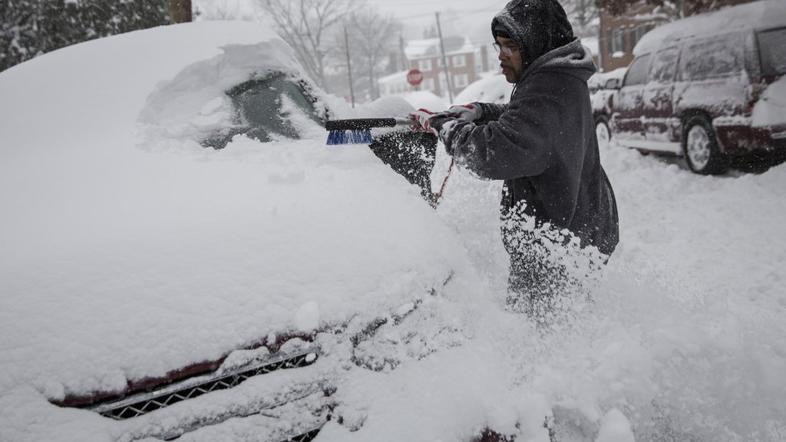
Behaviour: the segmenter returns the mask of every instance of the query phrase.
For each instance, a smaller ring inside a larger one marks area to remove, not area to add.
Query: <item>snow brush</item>
[[[355,119],[333,120],[327,121],[325,127],[329,132],[326,145],[359,144],[371,144],[373,140],[370,129],[374,128],[389,127],[397,127],[401,126],[414,127],[414,121],[408,118],[366,118],[362,119]]]

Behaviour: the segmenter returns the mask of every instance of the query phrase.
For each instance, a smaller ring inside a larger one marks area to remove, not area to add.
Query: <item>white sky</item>
[[[435,12],[439,12],[444,36],[459,35],[466,35],[475,43],[491,42],[491,37],[489,28],[492,17],[501,10],[508,0],[488,0],[481,2],[477,0],[365,0],[368,4],[376,8],[383,14],[391,14],[401,20],[405,24],[404,37],[408,39],[416,39],[421,37],[424,29],[432,26],[435,22]],[[195,0],[194,4],[205,10],[220,8],[239,18],[252,15],[256,4],[258,0]]]
[[[380,12],[389,13],[399,18],[405,25],[405,36],[411,38],[420,37],[423,29],[431,26],[435,21],[435,12],[439,12],[444,35],[467,35],[476,43],[491,41],[490,22],[494,15],[501,10],[508,0],[489,0],[481,2],[473,0],[366,0],[369,4],[378,8]]]

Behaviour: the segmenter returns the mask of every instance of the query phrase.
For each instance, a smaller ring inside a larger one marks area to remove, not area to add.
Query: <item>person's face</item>
[[[523,65],[520,48],[518,46],[512,39],[499,36],[495,38],[496,44],[495,46],[498,52],[498,57],[503,74],[509,83],[516,83],[520,77],[523,71]]]

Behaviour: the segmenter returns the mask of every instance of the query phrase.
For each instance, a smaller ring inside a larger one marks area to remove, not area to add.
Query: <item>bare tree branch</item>
[[[327,33],[332,32],[335,25],[357,5],[359,0],[300,0],[296,2],[288,0],[259,0],[263,8],[273,19],[279,33],[286,42],[295,50],[296,56],[308,73],[320,87],[326,88],[325,74],[328,58],[332,48],[326,46],[325,37]]]

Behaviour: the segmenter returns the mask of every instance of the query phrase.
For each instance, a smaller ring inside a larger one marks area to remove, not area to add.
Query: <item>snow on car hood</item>
[[[261,67],[270,64],[263,50],[269,47],[274,59],[284,61],[283,42],[257,24],[211,22],[164,27],[80,44],[32,60],[0,74],[0,134],[0,204],[4,209],[0,230],[0,392],[29,383],[50,398],[99,390],[123,389],[127,380],[160,375],[193,362],[218,358],[226,352],[271,334],[294,329],[308,329],[394,308],[441,287],[449,274],[469,271],[464,252],[414,188],[377,160],[365,146],[324,147],[324,130],[304,117],[294,122],[314,138],[260,143],[240,136],[224,150],[203,149],[184,139],[179,149],[149,150],[144,133],[136,135],[138,118],[155,86],[192,67],[244,45],[254,45]],[[224,70],[239,74],[255,60],[227,58],[247,65]],[[182,109],[190,102],[192,89],[182,84]]]
[[[786,125],[786,75],[768,86],[764,91],[754,107],[752,114],[752,127],[768,127]]]
[[[455,102],[461,104],[474,102],[508,103],[513,85],[507,82],[502,74],[494,74],[476,81],[469,85],[456,97]]]

